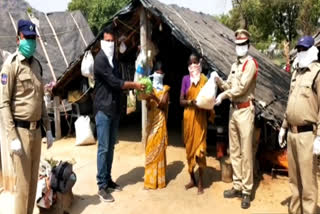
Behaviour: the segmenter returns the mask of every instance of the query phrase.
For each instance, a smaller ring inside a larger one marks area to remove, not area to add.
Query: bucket
[[[230,183],[232,182],[232,178],[233,172],[231,162],[229,158],[230,157],[225,156],[220,159],[221,176],[222,181],[226,183]]]

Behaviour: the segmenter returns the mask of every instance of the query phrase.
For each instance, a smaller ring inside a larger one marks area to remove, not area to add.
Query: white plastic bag
[[[86,51],[84,56],[82,60],[81,67],[81,73],[84,77],[88,77],[89,79],[89,77],[93,78],[94,63],[94,59],[92,54],[90,50],[89,50],[87,51]]]
[[[200,108],[209,110],[213,109],[216,95],[217,91],[217,85],[215,79],[215,78],[217,75],[217,73],[216,72],[212,72],[210,77],[209,79],[200,91],[196,99],[196,105]]]
[[[95,144],[95,140],[93,134],[90,124],[90,120],[89,116],[80,116],[75,122],[76,140],[76,141],[75,145],[78,146],[84,145]]]

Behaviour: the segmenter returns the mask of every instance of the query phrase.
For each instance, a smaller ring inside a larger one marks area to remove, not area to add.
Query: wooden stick
[[[57,140],[61,138],[61,129],[60,112],[60,108],[59,110],[60,102],[60,98],[57,96],[55,96],[54,99],[54,111],[55,127],[55,139]]]
[[[142,8],[140,12],[140,37],[141,51],[147,54],[147,17],[144,8]],[[147,133],[146,129],[147,127],[147,112],[146,101],[144,100],[143,99],[141,104],[142,106],[142,142],[145,146],[146,145],[146,141]]]

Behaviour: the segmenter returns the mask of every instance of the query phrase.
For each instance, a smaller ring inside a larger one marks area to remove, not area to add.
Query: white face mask
[[[103,40],[101,40],[101,48],[104,52],[108,59],[111,66],[113,67],[113,63],[114,49],[114,42],[107,41]]]
[[[156,72],[153,75],[153,88],[157,89],[158,90],[163,90],[163,84],[164,74],[160,74]]]
[[[196,64],[192,63],[194,64],[189,65],[188,69],[189,71],[191,83],[195,83],[193,84],[197,85],[200,79],[201,74],[202,70],[201,65],[200,63]]]
[[[297,55],[297,60],[299,68],[305,68],[309,66],[312,62],[318,59],[318,52],[319,52],[317,47],[313,46],[312,47],[305,51],[298,52]]]
[[[237,56],[241,57],[246,55],[248,53],[248,49],[249,49],[248,45],[236,45],[236,52]]]

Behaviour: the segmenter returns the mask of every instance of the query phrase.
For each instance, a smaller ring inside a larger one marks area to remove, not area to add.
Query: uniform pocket
[[[29,74],[21,73],[23,74],[19,74],[18,78],[20,83],[21,83],[21,85],[25,91],[26,90],[33,89],[34,87],[34,85],[31,77],[30,74]]]
[[[300,84],[301,95],[306,98],[307,98],[311,97],[313,92],[312,93],[312,89],[311,84],[302,84],[301,86]]]

